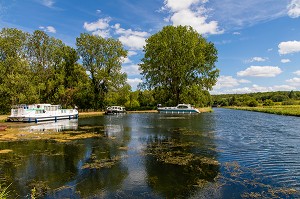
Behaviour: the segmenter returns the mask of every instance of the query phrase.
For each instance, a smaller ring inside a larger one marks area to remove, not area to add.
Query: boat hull
[[[13,117],[8,117],[8,121],[13,122],[35,122],[50,121],[54,121],[66,119],[76,119],[78,118],[78,114],[69,114],[71,115],[66,115],[48,116],[38,116],[28,117],[24,116],[18,117],[19,116]]]
[[[200,111],[189,104],[179,104],[175,107],[163,107],[160,105],[159,104],[157,109],[159,113],[174,114],[195,114],[200,113]]]
[[[200,112],[196,110],[185,110],[169,109],[158,109],[159,114],[160,113],[171,114],[196,114]]]

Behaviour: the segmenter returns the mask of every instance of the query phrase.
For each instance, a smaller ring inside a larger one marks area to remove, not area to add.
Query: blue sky
[[[145,39],[161,30],[164,25],[190,25],[199,33],[203,35],[207,40],[214,43],[218,51],[218,61],[216,65],[220,70],[220,76],[217,84],[211,92],[212,94],[231,93],[241,93],[292,90],[300,90],[300,0],[224,0],[220,1],[214,0],[87,0],[83,1],[79,0],[0,0],[0,27],[17,28],[31,33],[35,30],[43,30],[49,35],[62,40],[66,44],[75,48],[76,37],[85,32],[106,37],[112,37],[120,40],[129,52],[129,56],[124,61],[122,70],[128,74],[128,82],[134,90],[140,81],[138,66],[143,55],[142,49],[145,44]]]

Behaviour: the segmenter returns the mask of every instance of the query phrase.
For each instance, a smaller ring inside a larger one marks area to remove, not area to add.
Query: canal
[[[212,113],[203,113],[195,115],[167,115],[155,113],[146,113],[119,115],[107,115],[35,125],[18,127],[22,131],[29,131],[36,135],[43,134],[50,134],[56,131],[63,133],[72,132],[79,134],[96,134],[97,137],[62,141],[52,139],[42,140],[22,140],[11,142],[0,142],[0,150],[10,152],[0,154],[0,181],[2,188],[8,186],[10,198],[30,198],[32,193],[38,198],[225,198],[300,198],[300,117],[281,116],[262,113],[223,109],[218,108]]]

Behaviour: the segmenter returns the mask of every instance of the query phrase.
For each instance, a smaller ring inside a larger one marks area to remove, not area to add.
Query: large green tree
[[[7,112],[12,104],[23,103],[28,102],[33,102],[36,96],[34,94],[34,90],[31,85],[31,78],[30,69],[27,61],[26,60],[26,55],[25,50],[27,45],[28,39],[28,34],[23,32],[20,30],[12,28],[3,28],[0,33],[0,108],[1,112]]]
[[[126,84],[127,74],[121,72],[121,68],[123,59],[127,56],[127,52],[120,41],[110,38],[106,39],[96,35],[92,35],[85,33],[83,33],[76,39],[77,51],[81,57],[83,65],[89,73],[92,83],[93,92],[93,96],[94,108],[98,109],[104,107],[104,100],[106,95],[110,89],[114,90],[120,88]]]
[[[187,90],[195,91],[195,88],[199,90],[211,90],[215,84],[219,75],[219,71],[216,67],[215,64],[217,60],[217,49],[215,48],[213,43],[209,42],[189,26],[166,26],[159,32],[148,38],[144,47],[145,54],[140,67],[144,81],[141,88],[152,90],[154,88],[156,99],[160,99],[160,102],[170,105],[175,105],[182,102],[189,103],[187,96],[184,94],[188,94]],[[193,103],[198,100],[192,99]],[[202,95],[194,95],[198,97]]]

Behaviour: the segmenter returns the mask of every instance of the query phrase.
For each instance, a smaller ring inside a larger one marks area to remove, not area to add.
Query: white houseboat
[[[201,112],[197,109],[193,107],[189,104],[179,104],[175,107],[163,107],[160,105],[158,105],[157,109],[159,113],[178,114],[186,114],[199,113]]]
[[[75,109],[62,109],[60,105],[42,104],[34,104],[30,105],[23,104],[19,105],[15,105],[11,110],[11,114],[8,118],[8,121],[17,122],[32,122],[51,121],[55,121],[63,119],[77,119],[78,117],[78,111]]]
[[[117,114],[126,113],[126,111],[125,107],[119,106],[109,106],[111,107],[107,107],[105,114],[109,115],[110,114]]]

